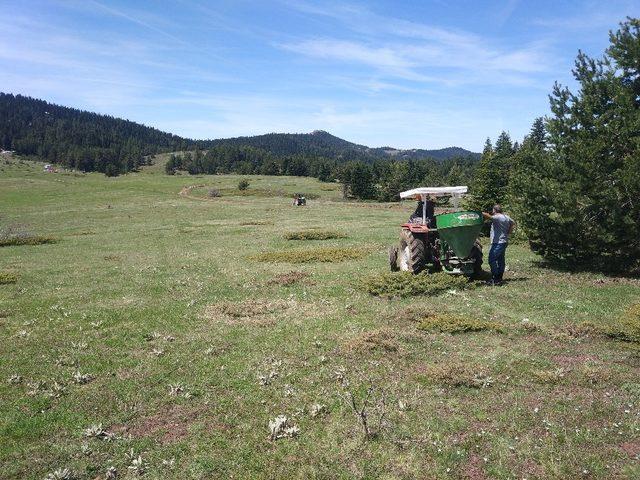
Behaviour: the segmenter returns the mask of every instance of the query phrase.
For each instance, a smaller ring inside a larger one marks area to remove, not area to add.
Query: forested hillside
[[[332,176],[331,171],[336,165],[356,161],[372,164],[377,161],[400,160],[435,160],[468,166],[480,156],[455,146],[439,150],[400,150],[389,148],[371,148],[346,141],[323,131],[317,131],[307,134],[291,134],[275,133],[256,136],[214,140],[195,140],[187,139],[130,121],[57,105],[25,96],[0,93],[0,147],[84,171],[99,171],[113,176],[135,170],[145,163],[145,157],[156,153],[176,151],[194,151],[190,161],[188,156],[183,164],[171,164],[170,171],[180,167],[193,173],[237,172],[242,173],[289,174],[327,179]],[[206,165],[200,161],[203,151],[210,151]],[[445,164],[445,175],[449,171]]]
[[[98,171],[113,175],[134,170],[144,163],[144,157],[154,153],[180,150],[188,147],[192,142],[171,134],[130,121],[56,105],[29,97],[0,93],[0,144],[4,149],[13,150],[20,154],[37,156],[44,160],[60,163],[68,167],[88,171]]]
[[[240,137],[215,140],[208,142],[198,142],[203,146],[226,146],[259,148],[277,156],[292,155],[319,156],[340,161],[359,160],[371,162],[378,159],[409,159],[418,160],[428,158],[438,160],[444,160],[469,157],[475,159],[479,159],[481,155],[458,147],[451,147],[434,150],[413,149],[409,150],[404,150],[388,147],[372,148],[346,141],[322,130],[317,130],[307,134],[293,134],[273,133],[249,137]]]

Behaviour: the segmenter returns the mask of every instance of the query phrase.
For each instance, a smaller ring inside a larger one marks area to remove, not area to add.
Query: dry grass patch
[[[271,285],[290,286],[299,283],[303,283],[310,284],[314,283],[306,279],[311,275],[310,274],[300,271],[290,271],[290,272],[278,274],[268,281],[267,284]]]
[[[489,387],[495,382],[489,374],[488,370],[484,367],[466,362],[458,361],[452,361],[445,364],[436,364],[427,366],[421,371],[427,378],[436,383],[451,387],[484,388]]]
[[[296,301],[256,299],[258,300],[247,300],[239,302],[222,302],[207,306],[204,312],[204,317],[208,319],[222,320],[229,324],[271,325],[275,322],[271,315],[287,310],[296,306]]]
[[[397,321],[410,322],[418,322],[424,318],[433,315],[433,311],[430,307],[418,306],[408,306],[391,315],[390,319]]]
[[[316,262],[331,263],[357,259],[362,258],[369,254],[369,250],[363,248],[349,247],[340,248],[336,247],[325,247],[313,249],[277,251],[271,252],[265,252],[255,255],[249,257],[250,259],[263,262],[284,263],[312,263]]]
[[[331,230],[308,229],[294,232],[290,232],[284,235],[284,238],[288,240],[326,240],[331,239],[346,238],[346,235],[340,232],[335,231]]]
[[[11,272],[4,272],[0,271],[0,285],[11,284],[12,284],[16,283],[18,278],[17,275]]]
[[[563,380],[570,370],[560,367],[558,368],[535,370],[530,373],[532,377],[537,383],[546,384],[554,384],[558,383]]]
[[[453,314],[444,312],[446,313],[434,313],[421,320],[418,326],[419,329],[428,332],[449,333],[454,334],[459,333],[485,331],[504,332],[504,326],[498,323]]]
[[[602,328],[590,322],[574,323],[568,322],[555,329],[550,333],[552,337],[561,339],[566,338],[571,338],[578,339],[602,335]]]
[[[382,328],[366,332],[346,342],[343,346],[344,352],[352,353],[373,352],[378,351],[386,353],[391,353],[399,351],[399,344],[395,338],[395,334],[390,328]]]

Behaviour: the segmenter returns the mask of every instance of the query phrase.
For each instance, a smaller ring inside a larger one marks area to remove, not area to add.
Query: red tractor
[[[443,270],[449,273],[472,275],[482,273],[482,247],[477,239],[483,223],[481,212],[471,211],[459,211],[458,204],[460,197],[468,191],[465,185],[455,187],[422,187],[400,193],[401,198],[420,198],[422,205],[422,216],[414,214],[409,222],[402,225],[400,235],[400,245],[391,247],[388,253],[391,271],[408,271],[418,274],[429,266],[438,271]],[[428,198],[451,197],[455,211],[434,216],[433,205]]]

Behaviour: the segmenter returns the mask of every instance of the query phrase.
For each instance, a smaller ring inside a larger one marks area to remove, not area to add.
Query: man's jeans
[[[490,248],[488,261],[490,265],[492,276],[492,280],[495,282],[501,282],[505,269],[505,252],[507,247],[507,243],[493,243]]]

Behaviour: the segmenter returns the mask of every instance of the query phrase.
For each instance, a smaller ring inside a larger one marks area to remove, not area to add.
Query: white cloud
[[[332,4],[321,6],[300,2],[284,1],[287,5],[305,14],[328,17],[338,21],[349,29],[346,33],[358,34],[359,38],[346,40],[342,38],[310,38],[276,44],[281,48],[312,58],[327,61],[347,62],[372,68],[389,76],[420,82],[437,82],[451,85],[464,83],[463,77],[452,75],[453,71],[465,72],[465,78],[470,82],[514,81],[518,84],[531,83],[522,76],[549,71],[554,63],[548,42],[540,41],[532,42],[519,47],[501,47],[478,35],[456,29],[447,29],[397,18],[380,16],[365,8],[349,4]],[[505,7],[504,16],[509,17],[517,5],[515,0]]]

